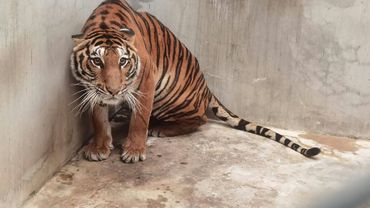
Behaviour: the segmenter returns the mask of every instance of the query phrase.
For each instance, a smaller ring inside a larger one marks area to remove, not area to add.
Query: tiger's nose
[[[116,88],[107,87],[107,91],[112,95],[113,95],[113,96],[118,94],[120,90],[118,88],[114,89]]]

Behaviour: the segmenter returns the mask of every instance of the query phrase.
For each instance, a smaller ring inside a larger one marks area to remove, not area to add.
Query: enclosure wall
[[[18,206],[33,192],[39,189],[47,179],[51,177],[56,170],[68,160],[81,145],[82,141],[87,135],[82,121],[71,112],[72,91],[71,84],[72,80],[69,68],[69,56],[72,45],[71,35],[79,32],[84,20],[99,1],[85,0],[74,1],[70,0],[65,1],[49,0],[38,1],[20,0],[15,1],[7,0],[1,0],[0,7],[0,123],[0,151],[1,155],[0,178],[0,207],[8,208]]]
[[[136,7],[152,12],[175,32],[198,57],[201,67],[204,72],[210,88],[222,102],[234,112],[249,120],[268,125],[289,129],[366,138],[370,138],[370,2],[361,0],[176,0],[144,0],[142,1],[132,1]]]

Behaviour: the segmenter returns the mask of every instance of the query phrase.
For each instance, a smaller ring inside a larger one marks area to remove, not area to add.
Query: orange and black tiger
[[[206,111],[209,107],[218,118],[226,122],[234,128],[263,136],[276,141],[308,157],[314,156],[320,153],[320,148],[313,148],[307,149],[285,137],[267,128],[247,121],[230,112],[211,92],[207,85],[196,58],[171,31],[152,15],[144,12],[138,12],[132,9],[127,2],[116,0],[107,0],[96,8],[86,22],[82,30],[82,34],[73,36],[75,44],[71,58],[72,70],[74,76],[85,89],[78,107],[83,111],[90,106],[93,112],[92,116],[95,134],[85,148],[85,155],[88,160],[98,161],[108,158],[113,147],[112,142],[111,129],[108,117],[108,107],[126,102],[131,109],[132,113],[129,123],[128,135],[122,146],[123,151],[121,157],[124,162],[137,162],[146,158],[146,141],[148,135],[163,136],[174,136],[192,132],[207,121]]]

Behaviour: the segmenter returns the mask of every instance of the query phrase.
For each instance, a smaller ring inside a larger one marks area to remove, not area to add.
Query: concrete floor
[[[200,131],[190,135],[173,138],[150,138],[151,146],[145,162],[134,164],[125,164],[120,162],[118,149],[113,153],[109,160],[97,163],[84,161],[80,155],[76,157],[58,173],[33,197],[24,206],[25,208],[78,207],[84,208],[93,207],[101,208],[110,207],[146,207],[153,208],[176,207],[233,207],[294,208],[306,206],[318,196],[337,190],[357,172],[365,171],[370,163],[370,141],[345,138],[310,135],[305,135],[301,132],[281,132],[298,139],[303,143],[309,145],[317,145],[323,149],[323,153],[315,159],[308,159],[274,142],[264,138],[229,128],[221,124],[213,122],[202,127]]]

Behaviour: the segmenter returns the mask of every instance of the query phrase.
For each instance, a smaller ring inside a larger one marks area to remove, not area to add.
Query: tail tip
[[[314,147],[309,149],[308,149],[305,155],[305,156],[310,157],[312,157],[318,155],[321,151],[322,150],[316,147]]]

